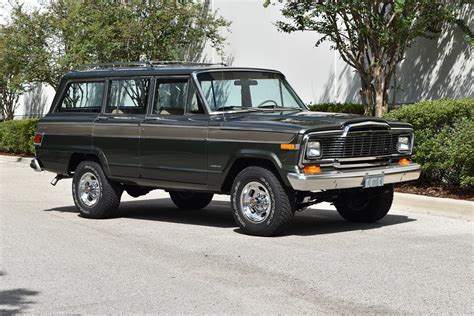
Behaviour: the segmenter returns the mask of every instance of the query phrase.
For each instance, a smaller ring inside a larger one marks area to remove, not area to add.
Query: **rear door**
[[[140,146],[142,170],[142,177],[155,180],[197,184],[205,184],[207,176],[207,148],[208,118],[196,93],[196,89],[188,77],[170,77],[156,79],[153,95],[153,102],[149,112],[141,128],[142,130]]]
[[[148,101],[150,94],[151,77],[128,77],[126,78],[110,78],[107,83],[107,90],[104,108],[102,113],[96,120],[94,126],[94,135],[93,144],[96,149],[99,150],[108,163],[110,170],[111,176],[135,177],[139,177],[140,169],[140,150],[139,146],[140,138],[140,124],[144,120]]]

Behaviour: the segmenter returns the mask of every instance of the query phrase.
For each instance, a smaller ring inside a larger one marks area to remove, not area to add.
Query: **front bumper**
[[[289,173],[287,176],[290,183],[294,190],[301,191],[318,191],[335,189],[356,188],[364,186],[364,180],[366,176],[383,175],[384,179],[384,184],[396,183],[414,180],[418,179],[420,177],[421,169],[420,165],[414,163],[405,166],[395,165],[373,168],[356,169],[341,171],[322,172],[322,173],[308,175],[297,173]]]

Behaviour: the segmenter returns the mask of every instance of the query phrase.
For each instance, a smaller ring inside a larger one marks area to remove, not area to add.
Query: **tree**
[[[20,59],[27,61],[25,68],[26,72],[25,79],[31,82],[42,82],[57,88],[63,74],[80,64],[114,62],[127,62],[143,60],[199,60],[204,46],[207,42],[221,52],[225,40],[220,34],[220,29],[226,27],[230,24],[209,8],[208,1],[194,3],[190,1],[164,0],[147,1],[139,0],[120,1],[114,0],[52,0],[39,9],[27,12],[18,4],[14,4],[11,15],[12,25],[20,52]]]
[[[384,1],[368,0],[299,0],[301,1],[287,1],[282,10],[283,17],[290,18],[290,22],[278,21],[276,26],[283,32],[307,31],[307,30],[319,32],[322,36],[316,43],[316,47],[325,41],[331,42],[331,48],[337,50],[343,60],[359,74],[361,82],[360,94],[365,107],[366,114],[372,113],[375,107],[375,116],[382,116],[388,109],[388,90],[397,65],[404,57],[406,49],[419,37],[432,38],[436,37],[446,25],[454,23],[462,27],[472,43],[472,33],[458,16],[459,9],[464,8],[472,13],[472,0],[466,1],[402,0],[388,0]],[[269,5],[271,1],[265,0],[265,6]]]
[[[0,27],[0,76],[1,74],[0,83],[0,113],[5,120],[9,120],[13,119],[15,111],[18,105],[19,96],[27,90],[27,86],[25,83],[22,68],[22,62],[16,59],[17,49],[15,45],[15,41],[12,37],[11,27]]]

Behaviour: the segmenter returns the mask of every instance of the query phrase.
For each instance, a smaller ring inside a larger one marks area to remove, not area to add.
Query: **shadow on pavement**
[[[34,303],[27,297],[39,295],[39,292],[22,288],[17,289],[5,290],[0,290],[0,315],[8,315],[15,314],[24,313],[26,308],[30,305]],[[0,270],[0,276],[6,275],[6,273]]]
[[[192,225],[210,226],[224,228],[235,228],[235,232],[240,232],[233,218],[231,211],[230,202],[224,201],[214,201],[208,206],[201,210],[182,210],[178,208],[168,199],[153,199],[151,200],[125,201],[121,203],[116,218],[120,217],[134,219],[167,222]],[[337,233],[358,230],[367,230],[410,222],[416,220],[406,216],[398,215],[388,215],[378,223],[369,224],[351,223],[342,219],[336,211],[323,209],[311,209],[300,213],[296,213],[293,223],[284,235],[315,235]],[[78,213],[74,206],[67,206],[48,209],[45,211]]]

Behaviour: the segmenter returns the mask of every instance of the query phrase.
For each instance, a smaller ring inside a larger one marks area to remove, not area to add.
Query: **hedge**
[[[309,109],[312,111],[323,112],[330,112],[343,113],[358,114],[363,115],[364,113],[364,105],[360,104],[348,103],[325,103],[321,104],[315,104],[309,105]]]
[[[421,179],[425,184],[432,185],[457,186],[472,188],[474,184],[474,98],[468,98],[459,100],[447,100],[425,101],[410,105],[404,106],[387,114],[385,118],[407,122],[413,125],[415,132],[414,160],[422,165],[423,170]]]
[[[0,151],[5,152],[24,155],[34,155],[34,147],[33,142],[34,138],[34,134],[36,130],[38,119],[25,119],[23,120],[15,120],[0,122]]]

